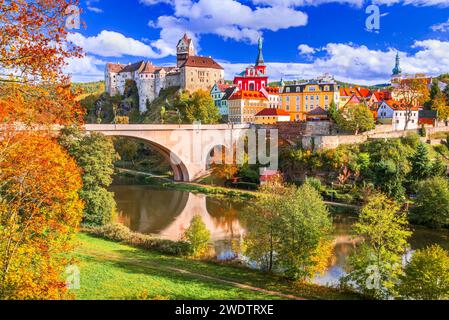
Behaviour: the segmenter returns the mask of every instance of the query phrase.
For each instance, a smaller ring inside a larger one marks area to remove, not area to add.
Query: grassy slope
[[[282,294],[289,294],[299,298],[312,299],[353,299],[359,297],[351,293],[343,293],[337,290],[311,285],[300,285],[281,280],[263,273],[239,267],[187,260],[180,258],[163,255],[95,238],[81,233],[78,238],[80,242],[75,254],[81,270],[81,290],[76,293],[78,299],[135,299],[139,298],[158,299],[162,298],[169,299],[286,299]],[[253,288],[259,288],[273,292],[258,291]]]

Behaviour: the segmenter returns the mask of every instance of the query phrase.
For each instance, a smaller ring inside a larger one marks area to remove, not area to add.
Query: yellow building
[[[306,120],[306,115],[311,111],[319,107],[327,111],[333,100],[338,107],[340,95],[338,87],[334,80],[324,81],[318,80],[316,81],[312,81],[288,85],[284,86],[281,90],[280,99],[281,97],[281,108],[290,114],[291,121],[302,121]]]
[[[267,98],[263,93],[255,91],[246,91],[245,90],[236,92],[228,99],[229,117],[229,121],[232,123],[255,123],[255,116],[261,111],[269,106],[269,102]]]

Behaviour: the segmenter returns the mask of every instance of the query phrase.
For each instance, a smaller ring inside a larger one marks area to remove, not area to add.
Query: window
[[[296,92],[300,92],[300,87],[296,87]]]
[[[288,93],[290,93],[290,88],[288,86],[286,89],[287,94]]]

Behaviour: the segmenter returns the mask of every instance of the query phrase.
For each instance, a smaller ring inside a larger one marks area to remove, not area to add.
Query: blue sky
[[[193,38],[200,55],[212,56],[224,66],[227,80],[254,60],[257,53],[256,43],[259,36],[264,37],[264,54],[272,80],[310,78],[326,73],[334,74],[337,79],[365,84],[381,83],[388,81],[396,52],[400,52],[404,72],[435,74],[449,72],[449,0],[201,0],[81,0],[83,10],[82,17],[87,27],[72,34],[69,39],[84,48],[87,57],[79,60],[71,60],[67,69],[75,81],[91,81],[102,79],[104,64],[108,61],[126,63],[145,59],[161,65],[173,64],[175,60],[174,51],[178,39],[185,31]],[[373,3],[380,9],[380,30],[367,30],[365,22],[369,16],[365,11]]]

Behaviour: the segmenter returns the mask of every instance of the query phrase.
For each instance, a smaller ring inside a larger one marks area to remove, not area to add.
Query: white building
[[[404,130],[406,126],[407,118],[409,119],[407,129],[417,129],[419,126],[419,110],[422,108],[415,107],[410,110],[400,106],[400,103],[392,100],[387,100],[389,101],[384,101],[380,104],[377,112],[378,116],[378,121],[385,124],[390,124],[393,126],[393,130],[397,131]]]

